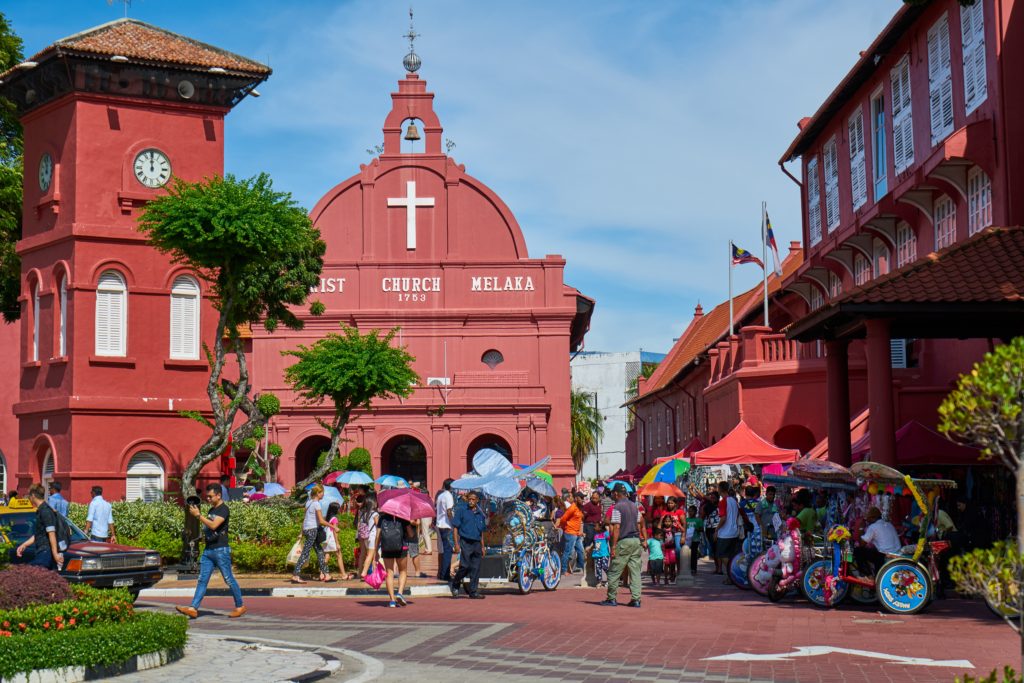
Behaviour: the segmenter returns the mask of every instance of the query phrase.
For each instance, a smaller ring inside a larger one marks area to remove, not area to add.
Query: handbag
[[[326,529],[323,525],[319,525],[317,529],[315,540],[316,545],[322,545],[327,539]]]
[[[364,582],[368,584],[372,589],[377,589],[386,582],[386,570],[382,562],[376,561],[373,568],[368,574],[363,577]]]
[[[297,562],[302,550],[303,544],[303,539],[299,538],[295,543],[290,550],[285,561],[289,565],[295,565]]]

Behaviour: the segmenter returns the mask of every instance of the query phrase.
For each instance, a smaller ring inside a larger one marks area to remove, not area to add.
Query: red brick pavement
[[[643,666],[645,671],[728,675],[729,680],[753,678],[780,681],[951,681],[962,670],[940,667],[907,666],[859,656],[834,654],[777,662],[708,662],[705,657],[741,652],[764,654],[789,652],[798,646],[826,645],[903,656],[945,660],[966,659],[975,664],[974,675],[1018,661],[1019,645],[1011,629],[995,618],[980,603],[954,599],[937,601],[923,614],[900,618],[851,604],[827,612],[791,598],[779,605],[731,587],[712,585],[652,589],[646,584],[642,609],[598,607],[603,590],[564,588],[550,594],[540,591],[524,596],[513,593],[489,593],[485,601],[420,598],[405,609],[381,609],[386,603],[376,598],[248,598],[251,614],[290,619],[401,624],[462,622],[507,623],[512,625],[477,645],[513,658],[516,653],[563,656],[597,664],[609,662]],[[203,607],[230,609],[229,598],[208,598]]]

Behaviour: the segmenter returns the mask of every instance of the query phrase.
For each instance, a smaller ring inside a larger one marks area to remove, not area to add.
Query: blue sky
[[[727,239],[759,254],[760,201],[766,200],[780,246],[800,237],[799,189],[776,167],[802,116],[811,115],[900,6],[899,0],[588,0],[493,2],[477,0],[422,0],[414,4],[422,68],[447,136],[457,143],[451,155],[506,200],[522,225],[531,257],[557,252],[567,258],[566,280],[598,301],[586,349],[666,351],[685,327],[698,300],[707,307],[727,298]],[[378,142],[406,49],[408,1],[133,0],[131,16],[270,64],[275,73],[260,89],[262,98],[245,100],[227,119],[226,170],[242,177],[265,171],[307,208],[371,157],[364,151]],[[5,0],[3,9],[31,54],[59,38],[122,16],[123,5],[102,0]],[[761,275],[755,265],[736,269],[736,290],[754,285]]]

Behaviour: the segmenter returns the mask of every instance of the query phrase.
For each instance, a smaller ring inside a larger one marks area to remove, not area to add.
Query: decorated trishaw
[[[929,541],[930,531],[936,516],[939,493],[944,489],[957,487],[952,480],[913,478],[885,465],[869,462],[859,462],[849,469],[856,478],[860,493],[859,507],[863,508],[868,501],[881,499],[886,508],[896,496],[910,495],[921,513],[915,517],[917,524],[917,538],[914,544],[903,547],[899,553],[886,555],[886,562],[873,575],[863,576],[854,559],[853,546],[854,538],[849,526],[842,524],[831,524],[826,534],[829,550],[826,557],[813,563],[803,575],[803,592],[813,604],[826,608],[835,607],[849,594],[855,592],[861,597],[874,592],[879,603],[888,611],[899,614],[914,614],[925,608],[934,597],[934,582],[939,578],[936,557],[950,546],[947,541]],[[856,509],[851,517],[856,519]]]

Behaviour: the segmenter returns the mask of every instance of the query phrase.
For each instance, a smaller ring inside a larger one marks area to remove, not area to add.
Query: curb
[[[334,597],[387,596],[386,590],[367,587],[310,587],[295,586],[291,587],[277,587],[241,588],[242,597]],[[140,592],[140,598],[191,598],[195,590],[193,586],[179,588],[153,588],[145,589]],[[414,597],[425,597],[446,596],[450,594],[448,584],[435,584],[412,586],[406,588],[405,594]],[[504,578],[480,579],[481,589],[493,589],[512,585]],[[205,595],[213,597],[231,597],[231,591],[226,588],[210,588]]]
[[[311,683],[328,677],[342,668],[342,661],[334,655],[323,652],[316,646],[296,644],[258,638],[240,637],[230,635],[224,636],[205,633],[191,633],[190,637],[195,637],[224,642],[242,643],[248,645],[262,646],[269,644],[287,645],[297,651],[301,650],[314,654],[322,659],[322,665],[318,668],[285,680],[285,683]]]
[[[74,666],[61,668],[36,670],[16,674],[12,677],[3,679],[4,683],[76,683],[80,681],[91,681],[143,671],[160,667],[182,659],[184,655],[184,649],[168,649],[136,655],[119,664],[88,666]]]

